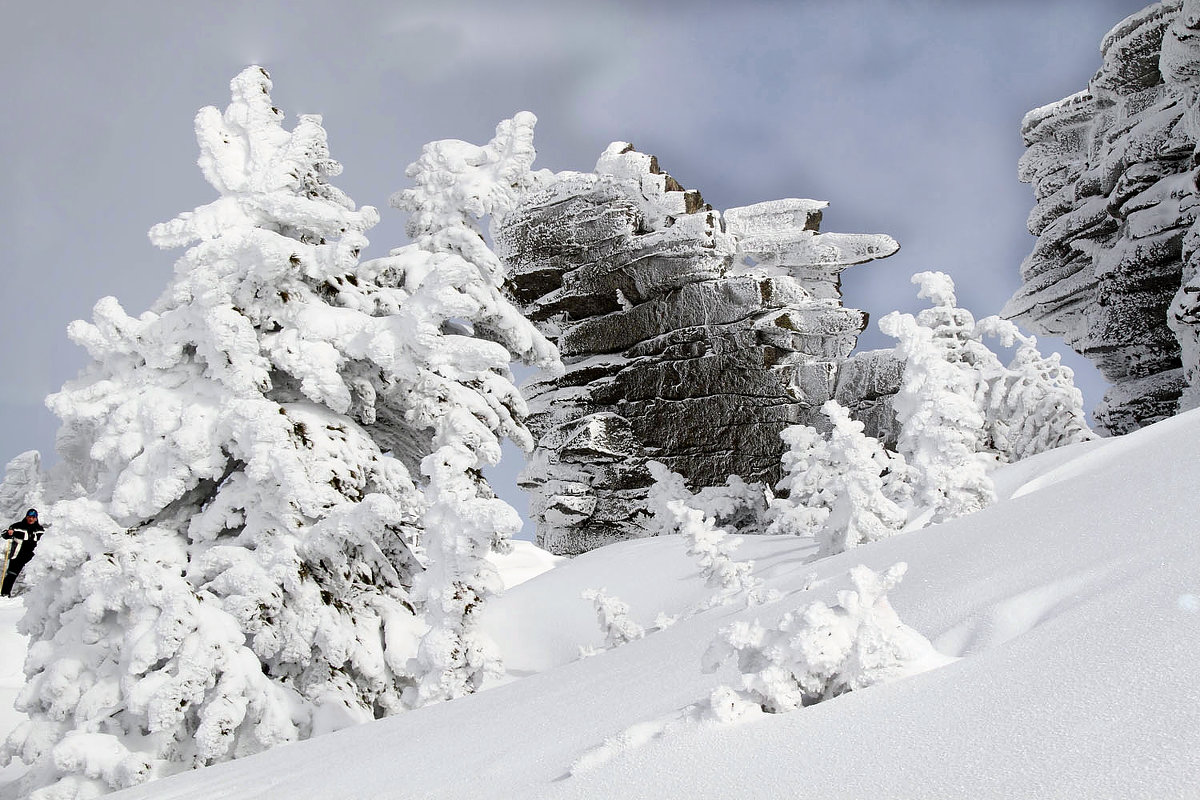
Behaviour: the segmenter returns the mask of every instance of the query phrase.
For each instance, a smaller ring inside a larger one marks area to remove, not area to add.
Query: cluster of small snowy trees
[[[894,406],[900,429],[896,452],[864,433],[864,425],[832,399],[821,407],[830,427],[826,434],[803,424],[784,429],[783,479],[771,490],[731,475],[726,484],[690,492],[684,478],[656,462],[648,463],[653,481],[646,504],[649,535],[681,534],[707,586],[716,591],[705,606],[763,602],[763,583],[753,575],[754,562],[734,559],[738,533],[755,532],[811,537],[818,543],[818,556],[833,555],[914,527],[949,520],[981,509],[996,499],[990,473],[998,464],[1015,461],[1059,446],[1092,438],[1070,370],[1060,364],[1058,355],[1042,356],[1033,337],[1023,335],[1012,323],[994,316],[977,321],[967,310],[957,307],[953,281],[942,272],[924,272],[912,277],[932,306],[916,315],[891,313],[880,322],[882,330],[898,340],[894,353],[904,367]],[[591,594],[609,647],[632,639],[621,632],[635,626],[624,603],[606,595]],[[754,652],[780,652],[772,637],[795,642],[797,622],[789,616],[778,629],[730,632]],[[880,579],[858,576],[859,595],[874,604],[900,577],[891,573]],[[1007,366],[985,342],[989,337],[1016,351]],[[843,674],[835,669],[817,694],[842,691],[831,676]],[[800,615],[810,621],[832,612],[814,607]]]
[[[864,433],[864,425],[832,399],[821,406],[830,428],[825,434],[810,426],[791,426],[781,434],[788,447],[782,459],[783,478],[772,492],[731,477],[727,486],[702,489],[693,496],[682,477],[651,464],[655,484],[648,499],[648,529],[655,534],[709,529],[724,534],[713,522],[720,517],[725,529],[814,537],[821,555],[830,555],[892,535],[900,530],[948,520],[982,509],[996,499],[990,473],[998,464],[1016,461],[1067,444],[1093,439],[1071,371],[1062,365],[1058,355],[1042,356],[1033,337],[1022,334],[1011,322],[993,316],[976,321],[968,310],[956,306],[953,281],[942,272],[923,272],[912,277],[932,306],[915,315],[892,313],[880,320],[881,330],[898,340],[894,353],[903,366],[901,386],[893,401],[899,429],[896,452]],[[1007,365],[987,344],[988,338],[1016,351]]]
[[[818,542],[818,555],[833,555],[912,527],[950,519],[981,509],[995,499],[990,469],[1060,446],[1094,437],[1084,421],[1081,396],[1057,355],[1042,357],[1034,340],[997,316],[979,320],[956,305],[953,282],[944,273],[926,272],[912,278],[932,306],[915,316],[893,313],[882,319],[881,328],[899,341],[894,352],[903,365],[903,379],[893,404],[900,427],[897,452],[886,449],[832,399],[821,408],[830,425],[827,434],[805,425],[784,430],[783,478],[775,488],[781,496],[732,476],[726,485],[690,492],[683,477],[652,461],[647,527],[652,534],[681,534],[707,585],[718,591],[705,607],[741,601],[748,605],[764,602],[763,582],[753,575],[753,562],[735,560],[736,530],[811,537]],[[900,563],[880,574],[860,565],[849,572],[853,589],[840,592],[833,607],[819,601],[782,615],[773,625],[744,621],[722,628],[702,659],[707,672],[733,661],[741,677],[741,689],[720,686],[702,707],[713,720],[734,720],[751,709],[779,713],[947,663],[927,639],[900,622],[885,595],[898,584],[907,567]],[[599,617],[610,647],[645,636],[619,600],[607,596]],[[1006,366],[984,339],[993,338],[1016,353]],[[621,635],[635,627],[637,636]]]
[[[40,491],[53,527],[30,568],[23,630],[32,639],[18,708],[29,716],[9,737],[4,751],[32,765],[26,783],[55,797],[90,796],[472,691],[497,664],[497,655],[476,629],[475,618],[499,583],[485,556],[521,525],[516,511],[490,493],[479,470],[498,461],[503,436],[527,446],[526,408],[508,369],[513,359],[549,367],[557,352],[502,294],[503,270],[481,236],[481,220],[501,216],[533,180],[532,114],[501,123],[492,142],[482,147],[456,141],[431,143],[407,173],[416,185],[392,201],[410,214],[410,244],[373,261],[359,261],[376,209],[358,207],[329,181],[338,174],[319,116],[302,116],[289,131],[271,100],[269,75],[254,66],[235,77],[228,109],[205,108],[195,117],[201,169],[218,199],[150,230],[159,248],[186,247],[172,281],[150,311],[130,317],[111,296],[97,303],[92,322],[75,322],[69,335],[91,355],[92,365],[47,401],[62,421],[57,446],[63,461],[50,476],[38,476],[34,455],[10,465],[5,491],[27,498]]]

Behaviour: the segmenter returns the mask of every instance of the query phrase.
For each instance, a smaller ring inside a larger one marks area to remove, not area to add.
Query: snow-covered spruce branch
[[[754,563],[750,561],[736,561],[731,557],[742,540],[731,536],[717,526],[713,515],[707,509],[732,515],[746,507],[759,508],[757,498],[763,497],[761,487],[754,487],[732,476],[727,485],[693,495],[687,488],[683,478],[660,463],[651,461],[648,466],[655,480],[647,499],[647,507],[651,514],[651,525],[662,534],[682,534],[688,546],[687,553],[696,559],[706,586],[718,591],[706,602],[706,607],[728,604],[740,600],[748,604],[762,603],[766,598],[761,580],[753,576]]]
[[[642,638],[646,635],[647,630],[631,618],[629,605],[615,597],[608,594],[605,589],[588,589],[581,594],[582,598],[593,603],[599,625],[605,637],[604,648],[611,649]]]

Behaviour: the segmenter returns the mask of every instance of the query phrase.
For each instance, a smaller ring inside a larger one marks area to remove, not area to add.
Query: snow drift
[[[620,543],[579,557],[510,590],[487,611],[485,630],[505,647],[506,677],[481,693],[129,790],[121,798],[289,797],[536,798],[789,796],[898,798],[1027,797],[1194,797],[1200,784],[1200,636],[1200,550],[1191,500],[1200,471],[1200,413],[1192,412],[1118,439],[1077,444],[1003,468],[995,475],[1000,502],[973,515],[818,560],[812,539],[746,536],[736,557],[756,562],[755,575],[780,597],[760,606],[710,608],[620,647],[580,661],[579,645],[600,645],[603,635],[581,590],[601,586],[628,604],[635,620],[649,628],[657,615],[697,608],[708,592],[680,536]],[[899,617],[956,662],[909,678],[853,692],[786,714],[749,713],[730,723],[696,721],[687,710],[740,677],[731,671],[704,674],[700,659],[719,629],[737,621],[776,622],[782,615],[848,588],[847,571],[861,563],[879,572],[898,561],[908,562],[908,576],[888,595]],[[597,749],[584,770],[571,767]]]

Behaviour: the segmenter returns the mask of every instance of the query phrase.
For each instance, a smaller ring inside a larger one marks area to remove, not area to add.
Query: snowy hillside
[[[508,678],[477,694],[129,790],[121,798],[448,798],[819,797],[823,798],[1200,797],[1200,530],[1194,507],[1200,472],[1200,413],[1192,412],[1121,438],[1071,446],[1007,467],[996,476],[1001,502],[979,513],[817,561],[810,539],[747,536],[737,552],[782,599],[744,611],[728,606],[703,611],[644,639],[580,660],[579,647],[603,642],[591,604],[579,598],[587,588],[603,588],[628,603],[640,624],[698,606],[708,595],[678,536],[632,541],[582,555],[511,589],[490,607],[485,628],[503,646]],[[738,617],[768,621],[815,600],[831,601],[857,563],[881,570],[900,560],[909,563],[907,578],[889,596],[902,621],[926,635],[945,655],[962,657],[942,668],[778,716],[755,713],[731,724],[690,722],[684,710],[720,684],[738,685],[733,671],[703,674],[700,658],[717,630]]]

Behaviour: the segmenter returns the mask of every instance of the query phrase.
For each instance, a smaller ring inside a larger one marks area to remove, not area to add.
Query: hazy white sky
[[[388,195],[405,185],[403,170],[427,140],[450,137],[486,142],[497,121],[525,108],[538,114],[538,167],[589,170],[608,141],[629,140],[719,209],[788,196],[829,200],[825,230],[890,233],[903,245],[900,255],[846,272],[844,302],[874,315],[916,306],[907,276],[922,269],[941,269],[955,276],[963,303],[980,315],[996,312],[1019,283],[1018,264],[1034,243],[1024,226],[1033,192],[1015,179],[1023,112],[1083,88],[1099,65],[1099,39],[1119,20],[1145,5],[1137,0],[798,0],[773,2],[537,3],[332,2],[263,0],[253,3],[47,2],[10,8],[0,32],[3,109],[0,144],[5,160],[0,194],[6,321],[0,371],[0,463],[31,447],[50,453],[57,424],[41,400],[84,366],[85,354],[66,339],[65,325],[111,293],[134,315],[146,309],[165,286],[178,253],[154,250],[144,236],[151,225],[213,199],[197,168],[192,119],[199,107],[228,103],[227,81],[249,63],[260,63],[273,74],[275,103],[289,115],[322,113],[334,156],[346,167],[338,183],[359,203],[379,206],[385,220],[370,233],[372,257],[404,242],[401,214],[385,207]],[[1090,406],[1100,398],[1103,384],[1080,372]],[[886,345],[872,324],[866,346]]]

